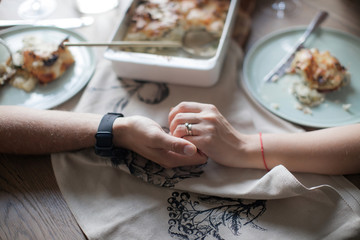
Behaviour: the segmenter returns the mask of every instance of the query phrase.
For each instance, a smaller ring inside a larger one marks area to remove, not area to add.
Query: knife
[[[94,17],[81,17],[79,18],[72,18],[54,19],[32,20],[0,20],[0,27],[8,27],[21,25],[40,26],[52,26],[62,28],[77,28],[91,25],[94,21]]]
[[[287,70],[295,56],[295,53],[299,50],[304,47],[303,45],[308,38],[315,29],[328,17],[328,13],[324,11],[320,11],[314,18],[308,26],[303,34],[298,40],[295,45],[289,53],[284,57],[281,60],[264,78],[264,82],[273,82],[285,74]]]

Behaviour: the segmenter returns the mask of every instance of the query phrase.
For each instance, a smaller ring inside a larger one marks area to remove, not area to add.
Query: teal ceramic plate
[[[297,40],[305,30],[305,28],[296,28],[274,33],[261,40],[252,47],[246,56],[243,67],[243,80],[248,90],[253,97],[267,109],[273,113],[291,122],[305,126],[321,128],[337,126],[356,123],[360,122],[360,39],[351,35],[335,30],[324,28],[319,29],[310,37],[304,45],[308,48],[317,48],[321,51],[329,50],[331,54],[337,58],[347,69],[351,76],[350,84],[337,91],[331,93],[327,93],[325,102],[318,106],[311,108],[311,114],[307,114],[295,108],[297,101],[289,90],[293,81],[299,80],[299,76],[288,74],[281,78],[275,83],[264,83],[263,78],[282,58],[294,45]],[[346,104],[351,104],[351,106],[347,111],[342,107]]]
[[[7,85],[0,88],[0,105],[19,105],[42,109],[47,109],[52,108],[68,100],[81,90],[88,82],[91,78],[95,70],[95,56],[93,51],[91,48],[79,47],[75,47],[70,49],[75,59],[75,64],[58,79],[48,84],[44,85],[38,84],[34,91],[29,93]],[[0,38],[6,41],[12,51],[14,52],[21,48],[23,38],[28,35],[40,37],[46,41],[59,42],[59,43],[68,36],[71,42],[76,42],[85,41],[85,39],[80,35],[72,31],[51,27],[27,27],[15,27],[0,32]],[[0,47],[0,61],[4,62],[8,56],[4,48]]]

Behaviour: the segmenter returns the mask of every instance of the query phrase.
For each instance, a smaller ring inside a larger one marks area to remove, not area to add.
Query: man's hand
[[[161,127],[161,126],[154,121],[148,118],[140,116],[130,116],[132,117],[120,118],[115,121],[114,128],[114,144],[134,151],[146,158],[155,162],[166,168],[170,168],[182,166],[197,165],[204,164],[207,160],[206,156],[198,152],[196,146],[192,143],[182,138],[179,138],[166,133]]]

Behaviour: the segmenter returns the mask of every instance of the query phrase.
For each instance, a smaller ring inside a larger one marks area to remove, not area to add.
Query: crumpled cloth
[[[250,239],[352,239],[360,236],[360,191],[342,176],[330,176],[311,174],[291,173],[283,166],[277,166],[270,171],[250,169],[238,169],[221,166],[209,159],[207,165],[166,169],[134,153],[121,157],[110,159],[96,156],[93,149],[86,149],[81,151],[53,154],[52,163],[56,178],[61,191],[79,225],[89,239]],[[84,92],[75,111],[104,114],[109,111],[122,112],[125,116],[136,115],[146,116],[158,122],[164,129],[168,128],[167,118],[170,108],[182,101],[195,101],[214,104],[236,129],[244,133],[295,132],[303,130],[273,115],[265,110],[251,98],[241,80],[241,69],[243,54],[236,42],[231,42],[219,82],[212,87],[202,88],[117,78],[109,62],[105,60],[100,61],[97,71]]]

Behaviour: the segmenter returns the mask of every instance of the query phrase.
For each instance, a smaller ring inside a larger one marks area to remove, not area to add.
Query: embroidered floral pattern
[[[157,104],[161,102],[168,97],[169,93],[169,89],[165,83],[145,82],[147,81],[133,80],[119,79],[122,83],[122,88],[127,90],[128,95],[120,99],[116,104],[116,109],[123,110],[126,106],[133,95],[136,95],[139,100],[147,104]]]
[[[122,164],[126,165],[131,174],[143,180],[143,181],[164,187],[174,187],[176,183],[177,183],[184,179],[198,177],[203,173],[202,169],[203,165],[195,166],[183,167],[179,167],[170,169],[166,169],[156,163],[146,159],[140,155],[130,151],[127,151],[127,153],[121,152],[120,151],[118,156],[115,156],[111,159],[113,166],[117,167]]]
[[[221,229],[223,233],[225,227],[231,231],[233,235],[239,236],[243,227],[249,227],[261,231],[265,231],[267,230],[257,225],[256,221],[266,210],[266,200],[248,200],[225,198],[206,196],[198,197],[198,201],[192,201],[189,193],[185,192],[173,192],[171,197],[167,200],[170,206],[168,208],[170,220],[168,221],[169,227],[168,231],[171,236],[176,239],[189,240],[197,240],[214,239],[221,240],[225,239],[220,235]]]

